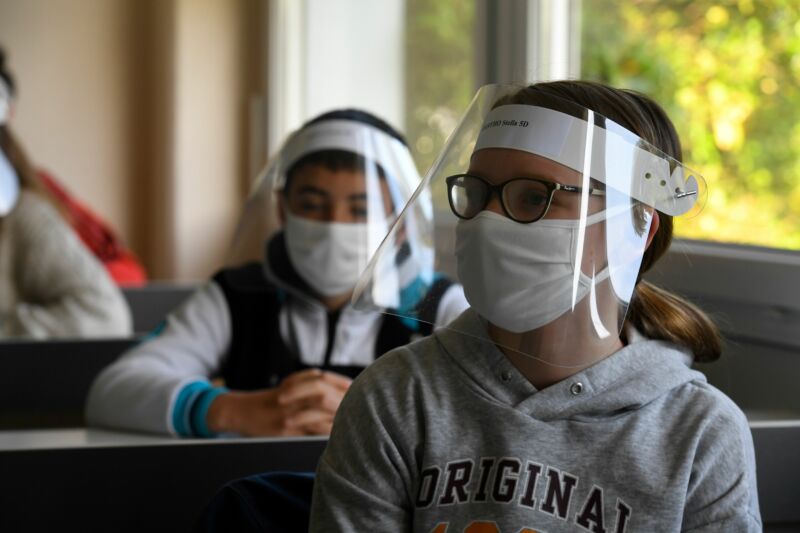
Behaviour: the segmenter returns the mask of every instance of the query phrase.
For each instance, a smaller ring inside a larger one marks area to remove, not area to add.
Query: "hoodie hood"
[[[627,329],[629,344],[615,353],[593,365],[540,391],[535,388],[488,338],[470,337],[444,327],[435,334],[439,344],[462,372],[464,380],[499,401],[540,420],[547,421],[561,419],[592,419],[614,417],[629,411],[638,409],[689,381],[706,381],[704,374],[689,368],[693,358],[687,350],[671,343],[647,339],[632,328]],[[470,309],[459,317],[455,329],[463,331],[486,331],[486,323],[474,310]]]

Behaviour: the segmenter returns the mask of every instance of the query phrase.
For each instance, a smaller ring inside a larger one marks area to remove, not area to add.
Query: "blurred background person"
[[[4,53],[0,49],[0,337],[26,337],[31,338],[128,336],[132,329],[131,315],[124,298],[102,265],[83,244],[65,221],[69,209],[60,206],[41,180],[11,131],[9,123],[12,114],[15,89],[14,80],[6,68]]]
[[[48,172],[40,168],[31,167],[31,179],[39,184],[40,191],[47,193],[49,199],[87,247],[102,263],[115,282],[122,286],[138,286],[147,283],[147,273],[137,257],[125,246],[110,225],[81,201],[72,195],[64,185]],[[9,122],[13,115],[17,89],[15,81],[10,71],[6,68],[4,51],[0,48],[0,74],[7,90],[6,96]]]
[[[221,270],[173,314],[152,338],[133,349],[99,375],[89,393],[86,415],[89,424],[185,436],[213,436],[224,432],[245,435],[326,435],[351,380],[385,351],[430,333],[435,325],[447,324],[467,307],[462,288],[441,275],[423,276],[428,259],[424,244],[432,239],[432,206],[422,198],[393,241],[390,261],[369,267],[393,276],[401,296],[387,304],[395,315],[414,314],[420,322],[382,314],[380,309],[356,310],[349,303],[359,275],[421,181],[403,136],[382,120],[364,111],[347,109],[318,116],[291,135],[267,169],[244,214],[233,243],[259,243],[259,260]]]

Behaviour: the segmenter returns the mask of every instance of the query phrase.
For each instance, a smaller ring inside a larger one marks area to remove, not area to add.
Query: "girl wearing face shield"
[[[316,475],[311,521],[311,531],[517,532],[522,531],[761,531],[752,440],[743,412],[689,365],[718,359],[721,350],[718,330],[698,308],[640,279],[670,246],[673,218],[697,208],[704,198],[703,178],[682,165],[680,145],[673,126],[661,108],[642,94],[588,82],[562,81],[522,87],[490,86],[481,89],[420,189],[429,191],[454,214],[453,245],[434,248],[435,262],[454,256],[470,309],[430,337],[382,357],[355,382],[344,401]],[[381,246],[359,285],[355,306],[375,307],[388,293]]]
[[[262,176],[245,209],[233,245],[236,265],[220,271],[181,308],[170,315],[160,330],[99,375],[88,397],[87,419],[92,424],[179,435],[212,436],[219,434],[260,435],[304,435],[329,433],[333,416],[353,377],[384,352],[431,332],[434,324],[445,324],[467,307],[461,288],[440,275],[430,278],[420,277],[421,242],[430,239],[430,206],[423,206],[399,228],[391,259],[395,282],[403,297],[392,303],[392,314],[352,308],[350,300],[358,276],[420,181],[404,139],[383,121],[361,110],[343,110],[320,115],[292,134]],[[430,325],[406,318],[409,313],[426,317]],[[212,385],[211,378],[221,378],[225,386]],[[241,262],[249,256],[258,260]]]

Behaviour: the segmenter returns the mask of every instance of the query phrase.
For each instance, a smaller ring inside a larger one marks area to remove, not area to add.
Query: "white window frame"
[[[404,56],[405,0],[336,0],[269,0],[268,5],[268,93],[266,98],[267,150],[271,156],[279,149],[286,136],[317,114],[336,108],[357,107],[373,113],[392,124],[402,128],[404,120]]]
[[[476,85],[480,86],[489,83],[521,83],[578,77],[580,70],[580,0],[529,0],[509,1],[477,0],[476,5],[476,66],[477,76]]]

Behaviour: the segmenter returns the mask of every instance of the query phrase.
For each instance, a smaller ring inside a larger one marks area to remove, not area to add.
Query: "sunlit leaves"
[[[407,29],[406,34],[406,94],[407,118],[406,131],[420,171],[425,172],[433,162],[474,94],[474,0],[408,0],[406,4]]]
[[[785,0],[635,0],[620,2],[613,0],[583,0],[582,76],[642,91],[652,96],[667,109],[682,136],[685,162],[703,172],[709,186],[708,206],[698,218],[676,223],[679,234],[688,237],[800,249],[800,113],[800,2]]]

